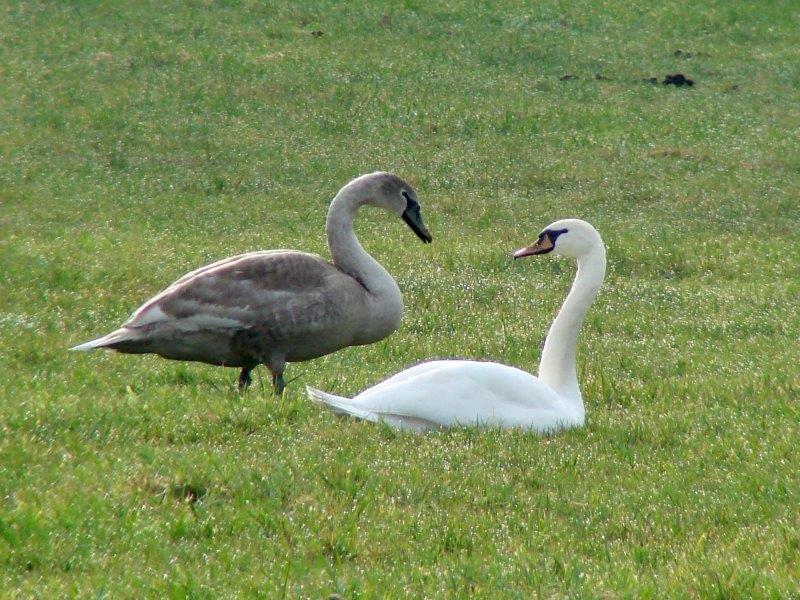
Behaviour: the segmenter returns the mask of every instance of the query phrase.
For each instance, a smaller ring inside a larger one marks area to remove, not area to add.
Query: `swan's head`
[[[359,177],[346,186],[352,186],[364,204],[370,204],[385,209],[403,219],[406,223],[423,242],[428,243],[432,242],[432,237],[423,221],[416,193],[413,187],[397,175],[387,172],[376,172]]]
[[[515,252],[512,256],[516,259],[528,256],[546,254],[552,252],[558,255],[578,259],[592,252],[598,245],[602,247],[602,241],[598,232],[590,223],[577,219],[564,219],[552,223],[540,233],[536,242]]]

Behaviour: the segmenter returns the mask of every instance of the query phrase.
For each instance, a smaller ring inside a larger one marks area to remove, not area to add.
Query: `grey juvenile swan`
[[[401,292],[391,275],[362,248],[353,231],[353,217],[362,205],[378,206],[401,217],[425,244],[433,240],[424,224],[414,189],[398,176],[382,171],[358,177],[343,187],[331,202],[325,227],[333,263],[318,256],[294,250],[266,250],[234,256],[190,272],[140,307],[123,326],[107,335],[72,348],[85,351],[103,347],[125,353],[154,353],[169,359],[196,361],[242,369],[237,384],[242,391],[251,383],[250,372],[259,364],[264,364],[271,370],[275,392],[281,394],[284,387],[283,375],[286,363],[313,359],[348,346],[373,343],[390,335],[399,326],[404,308]]]

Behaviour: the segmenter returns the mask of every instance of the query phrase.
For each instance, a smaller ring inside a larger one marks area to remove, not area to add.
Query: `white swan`
[[[343,187],[332,201],[328,212],[326,230],[333,263],[329,263],[318,256],[292,250],[271,250],[238,255],[201,268],[185,275],[140,307],[122,327],[103,337],[75,346],[73,350],[111,349],[126,353],[155,353],[165,358],[194,361],[240,368],[239,390],[249,386],[251,369],[264,363],[271,371],[276,392],[280,394],[284,388],[283,373],[287,362],[303,361],[330,353],[347,346],[368,344],[389,336],[399,325],[404,309],[402,295],[392,276],[361,247],[353,231],[354,214],[363,205],[377,206],[402,217],[419,238],[428,243],[432,239],[422,220],[415,190],[395,174],[377,172],[357,178]]]
[[[519,428],[540,432],[582,426],[585,418],[585,410],[577,378],[575,360],[578,333],[587,311],[602,283],[606,268],[605,249],[599,233],[588,223],[573,218],[555,222],[542,231],[535,243],[514,253],[514,259],[551,252],[577,259],[578,271],[571,290],[549,331],[542,354],[538,378],[522,370],[497,363],[462,360],[441,360],[422,363],[403,371],[350,399],[333,395],[308,387],[309,396],[338,414],[347,415],[370,421],[382,421],[395,428],[419,432],[431,429],[455,426]]]

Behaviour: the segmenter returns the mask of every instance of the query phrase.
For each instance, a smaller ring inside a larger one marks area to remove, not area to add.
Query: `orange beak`
[[[548,235],[544,234],[533,244],[518,250],[513,254],[513,258],[517,259],[533,255],[543,254],[551,251],[555,246]]]

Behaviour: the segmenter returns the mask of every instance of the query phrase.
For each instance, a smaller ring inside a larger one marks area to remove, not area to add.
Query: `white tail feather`
[[[89,351],[95,349],[104,347],[121,340],[126,339],[128,332],[124,329],[118,329],[104,336],[70,348],[71,351]]]
[[[354,417],[360,419],[373,422],[383,422],[394,429],[416,433],[422,433],[426,431],[439,428],[436,424],[423,419],[393,414],[372,412],[355,406],[350,399],[325,392],[306,385],[309,398],[316,403],[323,405],[337,415]]]
[[[350,399],[325,392],[310,386],[306,386],[307,393],[310,399],[316,403],[321,404],[336,414],[350,416],[371,421],[377,420],[375,414],[358,408],[353,405]]]

